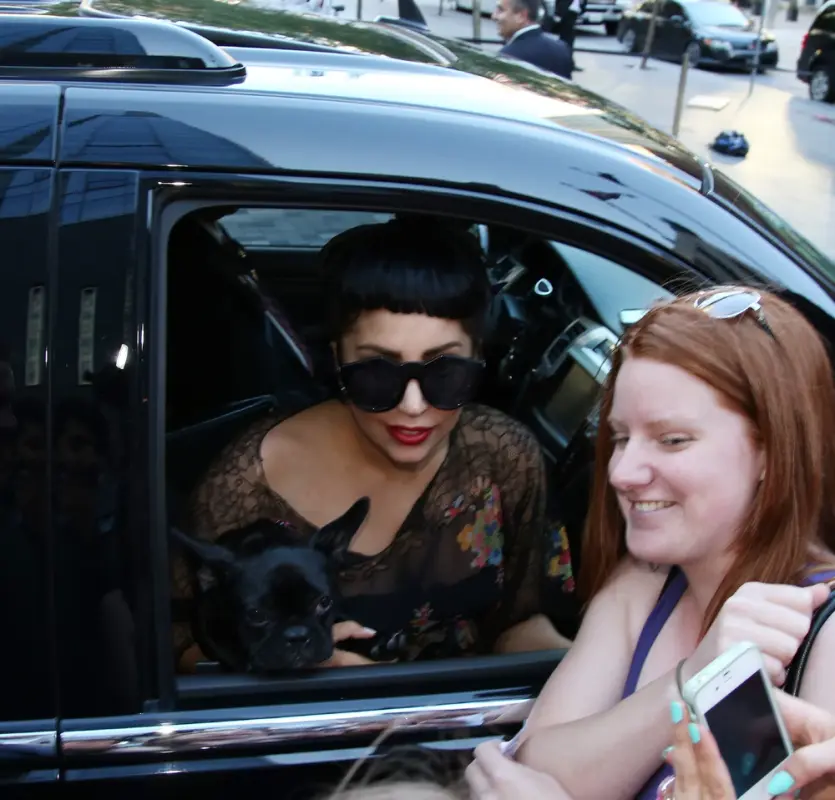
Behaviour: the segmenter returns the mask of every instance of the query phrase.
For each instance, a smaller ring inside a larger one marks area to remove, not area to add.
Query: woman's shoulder
[[[638,560],[627,554],[621,560],[611,577],[593,601],[598,604],[621,608],[625,612],[631,632],[640,631],[658,601],[670,574],[670,567],[657,567]]]
[[[494,452],[511,459],[529,456],[539,457],[541,450],[535,435],[527,426],[500,410],[482,404],[471,404],[463,408],[459,426],[460,436],[466,445],[482,445],[489,448]]]

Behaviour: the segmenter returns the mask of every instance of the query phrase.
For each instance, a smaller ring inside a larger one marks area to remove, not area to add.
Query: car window
[[[326,333],[324,278],[318,267],[319,248],[348,227],[390,220],[393,214],[378,210],[279,208],[195,211],[175,223],[169,242],[167,261],[165,499],[185,536],[216,539],[262,518],[303,524],[277,484],[264,493],[243,474],[256,467],[264,435],[282,420],[338,396],[333,349]],[[564,344],[571,345],[585,332],[600,338],[594,353],[603,358],[620,333],[619,311],[647,305],[668,294],[660,287],[612,261],[572,245],[540,239],[523,230],[466,219],[449,219],[444,222],[473,235],[488,252],[487,264],[495,292],[483,403],[498,415],[490,427],[522,422],[535,430],[534,446],[554,456],[594,410],[600,375],[581,354],[562,352],[577,368],[548,375],[525,396],[525,408],[516,408],[513,399],[547,352],[554,358],[567,327],[575,333]],[[218,646],[205,627],[192,627],[193,613],[212,586],[198,550],[185,540],[172,551],[173,576],[166,587],[171,597],[173,659],[178,666],[177,686],[184,705],[212,703],[213,692],[234,691],[249,698],[239,661],[229,657],[230,648]],[[393,623],[364,617],[361,621],[385,635],[378,647],[408,647],[403,653],[426,653],[420,657],[444,661],[478,644],[469,634],[472,610],[461,610],[454,639],[428,596],[412,610],[384,595],[371,611],[399,615]],[[569,532],[551,503],[537,540],[546,589],[543,610],[569,633],[578,622],[569,557],[559,549],[582,529],[584,510],[578,506]],[[467,545],[470,517],[481,506],[478,491],[466,509],[447,514],[456,541],[448,556],[450,565]],[[477,459],[465,463],[440,485],[463,481],[453,495],[471,496],[470,472]],[[519,309],[536,316],[521,331]],[[470,603],[488,613],[491,598]],[[242,260],[238,245],[223,240],[225,231],[246,251]],[[467,558],[468,570],[488,561]],[[429,494],[427,513],[434,513],[435,495]],[[533,410],[542,408],[545,420],[538,423]],[[281,686],[293,686],[292,668]],[[518,470],[524,471],[524,455],[519,456]],[[309,468],[299,461],[296,475]]]
[[[300,209],[283,209],[250,208],[240,210],[223,218],[222,225],[232,237],[246,247],[265,247],[320,248],[340,232],[359,225],[385,221],[391,218],[390,214],[343,210],[315,211]]]
[[[694,22],[704,25],[736,27],[749,27],[750,23],[747,17],[736,7],[729,3],[709,2],[692,2],[687,5],[689,16]]]
[[[0,168],[0,241],[5,252],[26,254],[0,273],[0,409],[0,617],[4,656],[0,661],[0,732],[7,733],[4,723],[55,717],[51,644],[54,628],[50,598],[50,569],[48,442],[46,347],[48,343],[48,219],[51,203],[51,176],[49,170]]]
[[[677,3],[673,2],[668,2],[664,4],[663,17],[669,18],[676,16],[684,16],[684,11],[681,5]]]
[[[60,716],[65,719],[138,714],[143,708],[139,685],[145,683],[148,651],[140,649],[151,641],[150,620],[142,611],[148,607],[149,568],[148,495],[147,429],[143,423],[148,407],[136,392],[138,318],[143,312],[135,297],[138,266],[135,234],[137,174],[77,169],[60,176],[59,185],[56,246],[61,294],[53,300],[53,312],[60,327],[51,347],[52,403],[52,528],[54,557]]]
[[[813,28],[830,33],[835,33],[835,6],[834,6],[823,11],[813,25]]]
[[[619,336],[624,329],[619,316],[622,311],[646,310],[656,302],[672,298],[674,293],[628,268],[588,251],[559,242],[551,242],[552,246],[557,250],[586,294],[603,324]]]

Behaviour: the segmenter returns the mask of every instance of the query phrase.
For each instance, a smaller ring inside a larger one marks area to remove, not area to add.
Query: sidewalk
[[[750,98],[747,80],[699,70],[689,72],[679,137],[683,144],[738,182],[835,260],[835,107],[809,101],[805,85],[786,73],[758,78]],[[581,60],[585,70],[577,75],[577,83],[632,110],[657,128],[671,133],[680,66],[650,61],[651,70],[640,70],[638,61],[616,56],[587,55]],[[732,158],[715,153],[707,146],[721,130],[738,129],[747,136],[751,150],[745,159]],[[712,103],[722,107],[716,111],[706,107]]]

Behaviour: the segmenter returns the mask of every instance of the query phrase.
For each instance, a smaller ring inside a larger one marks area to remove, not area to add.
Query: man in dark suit
[[[568,45],[553,35],[543,31],[537,20],[540,7],[540,0],[499,0],[492,16],[505,43],[500,53],[524,61],[563,77],[571,78],[572,70],[572,55]]]

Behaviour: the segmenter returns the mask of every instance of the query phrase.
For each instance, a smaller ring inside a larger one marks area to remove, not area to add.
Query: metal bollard
[[[481,0],[473,0],[472,14],[473,16],[473,40],[477,43],[481,41]]]
[[[646,69],[648,60],[654,40],[657,23],[658,12],[660,7],[660,0],[654,0],[652,14],[648,30],[647,37],[645,41],[640,68]]]
[[[686,49],[683,59],[680,74],[675,106],[672,130],[672,134],[676,139],[679,133],[681,117],[683,110],[684,97],[686,87],[687,73],[689,69],[689,54]]]

